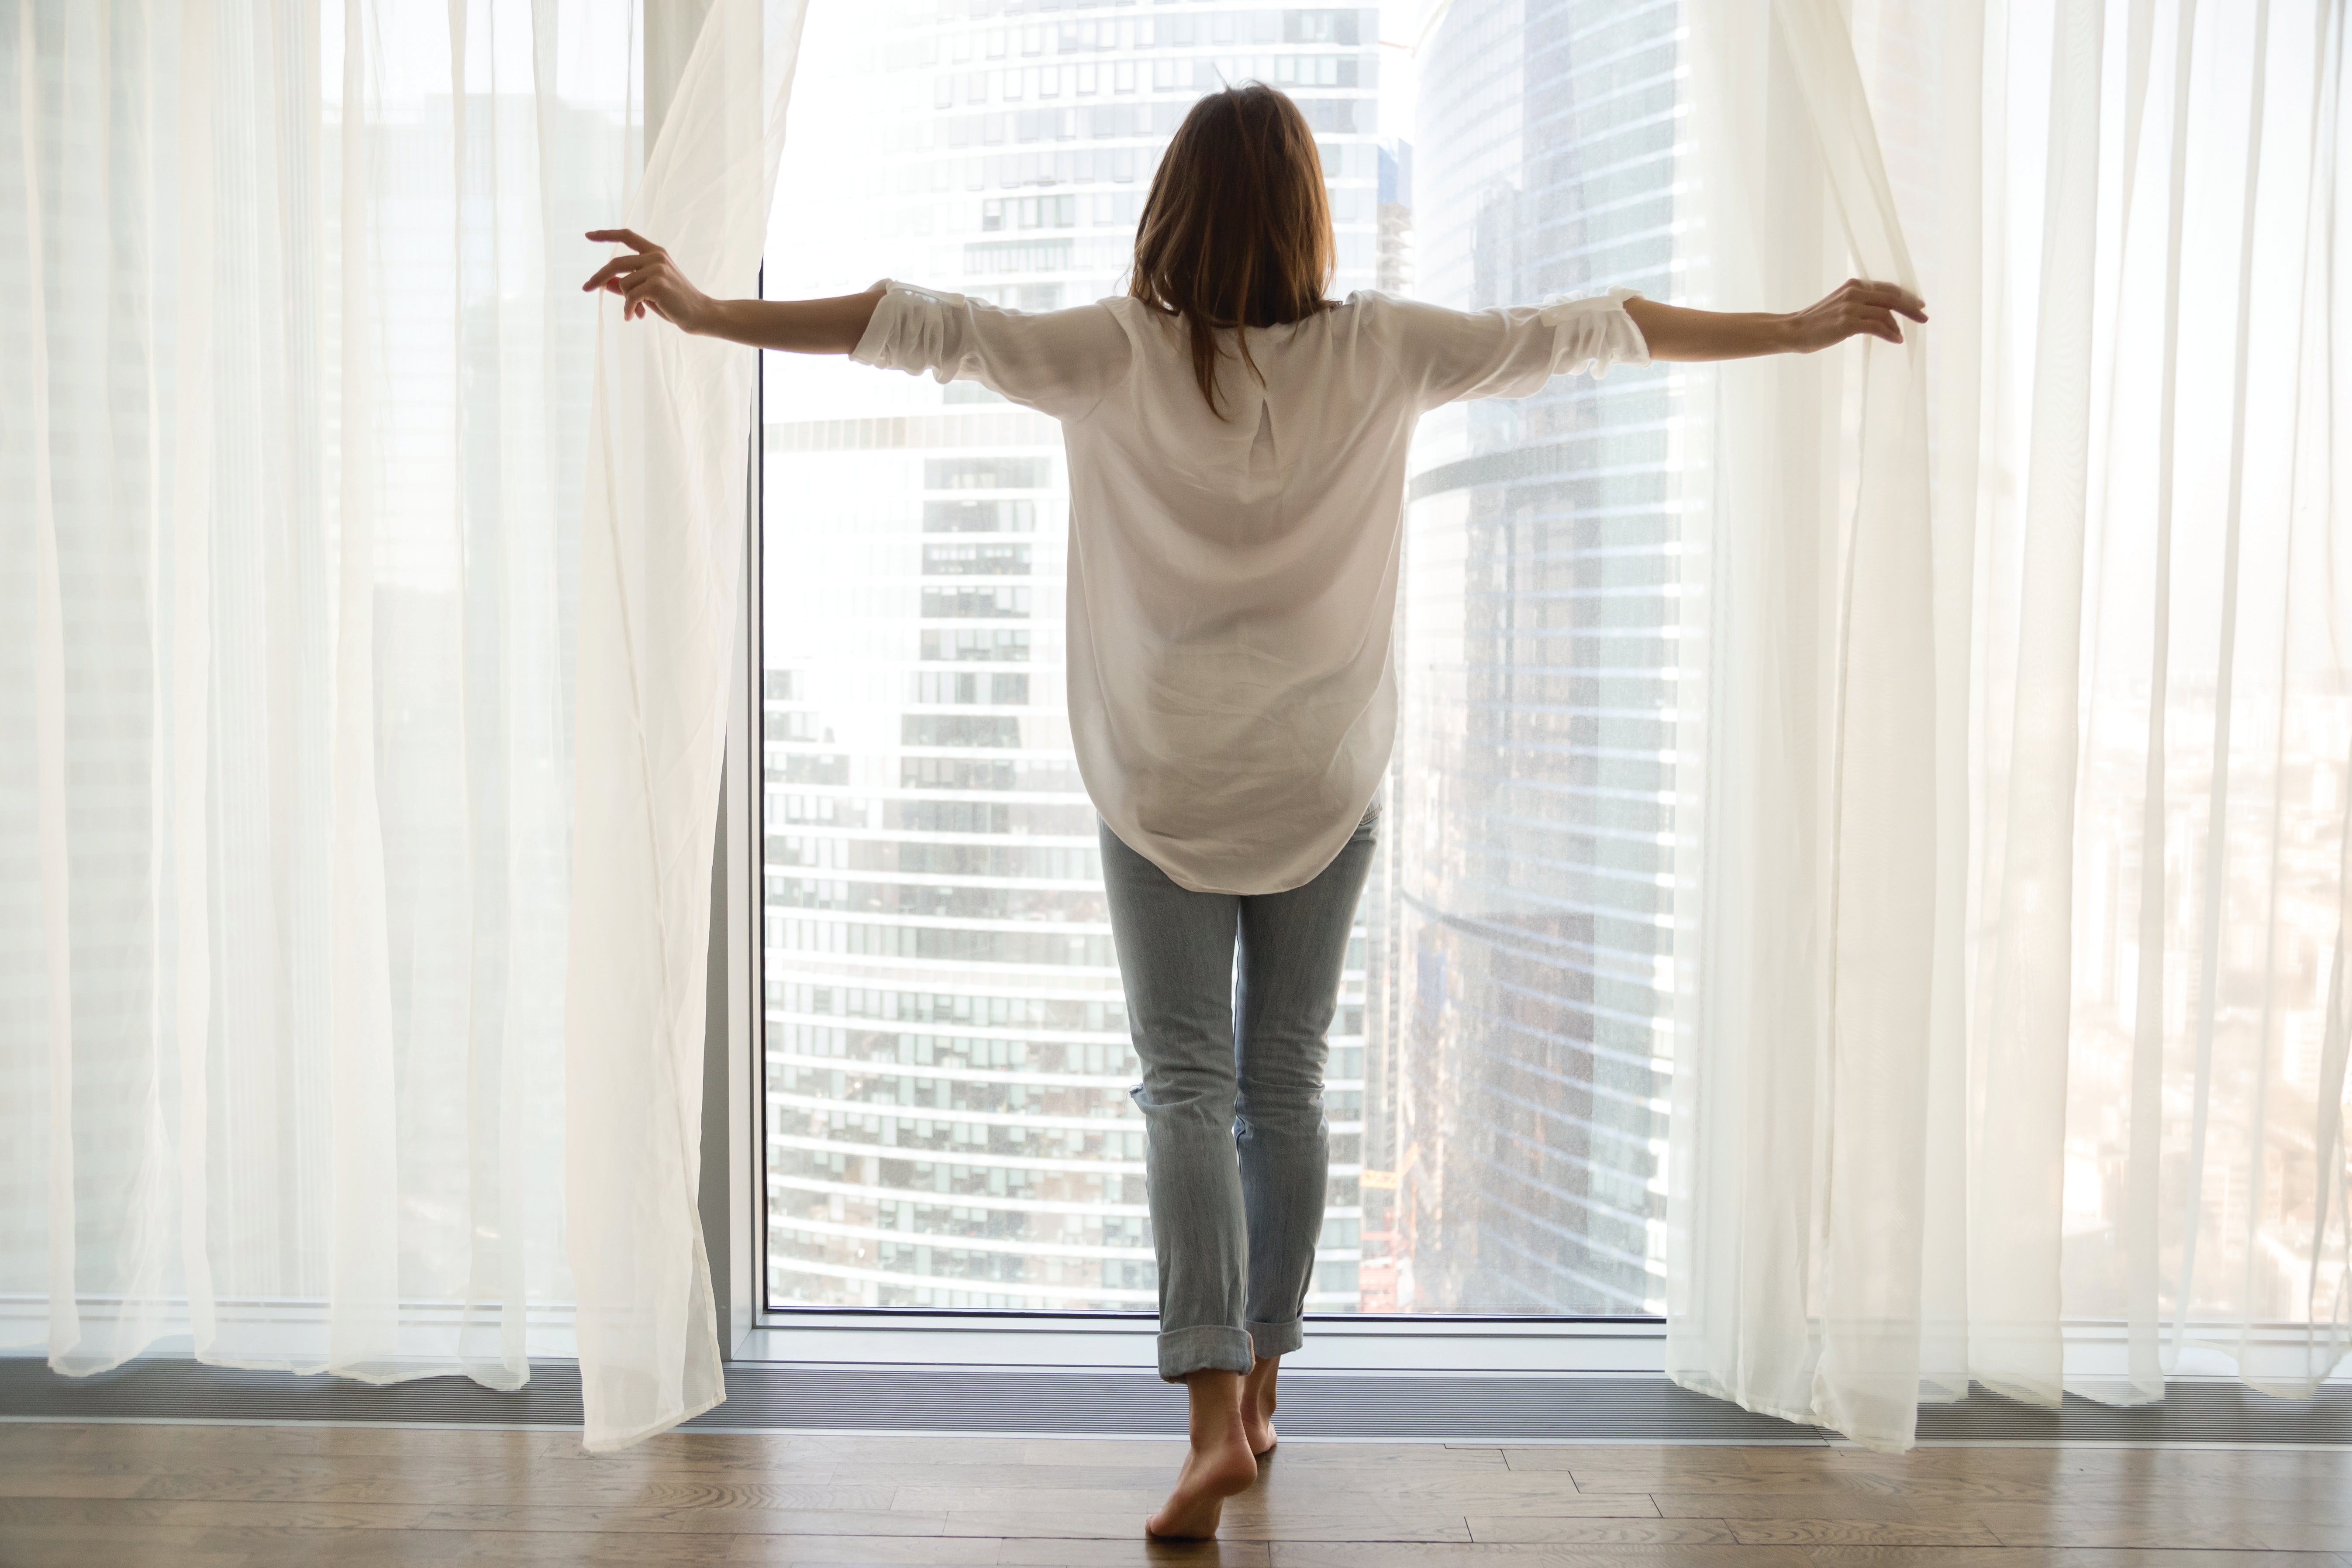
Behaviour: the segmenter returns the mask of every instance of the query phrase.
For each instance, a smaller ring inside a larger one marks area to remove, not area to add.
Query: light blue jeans
[[[1157,1341],[1160,1376],[1173,1383],[1202,1368],[1250,1372],[1254,1357],[1276,1357],[1302,1344],[1301,1314],[1324,1218],[1329,1137],[1322,1101],[1327,1040],[1357,906],[1372,861],[1377,803],[1328,867],[1303,887],[1277,894],[1245,896],[1188,891],[1102,826],[1099,834],[1108,907],[1143,1080],[1129,1091],[1146,1119],[1146,1184],[1158,1270],[1160,1329]]]

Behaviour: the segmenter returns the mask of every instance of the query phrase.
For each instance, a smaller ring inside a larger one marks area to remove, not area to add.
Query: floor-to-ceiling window
[[[1157,1303],[1129,1042],[1087,805],[1069,749],[1063,679],[1066,492],[1057,427],[978,388],[772,354],[763,378],[761,710],[765,1238],[769,1307],[1149,1312]],[[1673,956],[1666,889],[1675,539],[1664,489],[1673,384],[1653,370],[1433,416],[1415,456],[1397,656],[1406,700],[1381,858],[1350,950],[1330,1057],[1331,1194],[1307,1311],[1645,1315],[1658,1310],[1663,1079]],[[813,7],[767,258],[766,287],[779,297],[844,291],[888,275],[1032,310],[1067,307],[1122,290],[1136,217],[1159,153],[1194,97],[1252,78],[1292,93],[1318,132],[1339,236],[1338,293],[1375,287],[1473,308],[1617,282],[1668,291],[1675,124],[1675,5],[1455,0],[1410,57],[1382,44],[1380,9],[935,0],[924,5]],[[1406,118],[1383,69],[1419,77]]]
[[[1675,402],[1666,371],[1558,378],[1538,397],[1452,405],[1424,418],[1413,456],[1398,659],[1403,700],[1387,868],[1385,1008],[1372,1034],[1375,1082],[1365,1178],[1367,1310],[1615,1315],[1662,1311],[1663,1163],[1673,988],[1670,883],[1678,535],[1666,484]],[[1677,5],[1672,0],[1457,0],[1421,49],[1415,154],[1416,293],[1443,304],[1478,310],[1622,284],[1660,299],[1672,293]]]

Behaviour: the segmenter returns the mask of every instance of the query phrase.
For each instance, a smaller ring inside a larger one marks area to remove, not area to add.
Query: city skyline
[[[776,1304],[1150,1310],[1158,1299],[1142,1188],[1142,1120],[1126,1093],[1138,1076],[1110,944],[1091,811],[1070,751],[1063,687],[1066,493],[1058,426],[968,382],[944,385],[846,365],[772,369],[763,443],[769,519],[763,881],[771,1296]],[[1051,310],[1118,291],[1156,156],[1193,99],[1228,80],[1264,79],[1296,95],[1323,150],[1339,246],[1339,291],[1373,284],[1379,250],[1376,12],[1207,6],[1139,17],[1130,6],[976,6],[813,18],[806,61],[837,95],[810,100],[834,129],[824,153],[779,182],[845,215],[846,248],[918,282],[1023,310]],[[1358,942],[1332,1037],[1333,1199],[1308,1310],[1355,1310],[1354,1144],[1360,1121],[1362,953]]]
[[[1065,501],[1054,423],[971,386],[849,369],[771,377],[765,484],[792,495],[787,535],[772,510],[766,860],[772,1286],[780,1303],[1137,1310],[1155,1304],[1133,1078],[1085,796],[1069,754],[1061,680]],[[1404,696],[1391,805],[1330,1040],[1331,1191],[1309,1311],[1650,1313],[1663,1301],[1660,1168],[1673,957],[1659,881],[1670,858],[1673,527],[1664,509],[1664,378],[1624,372],[1606,383],[1564,380],[1534,399],[1452,406],[1426,419],[1413,465],[1397,652]],[[1473,310],[1624,281],[1662,295],[1670,275],[1676,6],[1457,5],[1427,38],[1415,145],[1380,136],[1375,13],[1210,8],[1139,18],[1114,6],[872,24],[830,110],[873,116],[872,165],[837,159],[807,197],[848,204],[878,272],[896,246],[930,268],[908,279],[1034,310],[1114,291],[1156,150],[1199,91],[1255,76],[1300,94],[1328,167],[1341,268],[1333,293],[1375,285]]]

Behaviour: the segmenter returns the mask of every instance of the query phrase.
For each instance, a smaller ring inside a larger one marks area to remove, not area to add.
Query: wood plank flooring
[[[618,1457],[590,1458],[570,1434],[440,1429],[84,1425],[0,1422],[0,1568],[277,1568],[280,1565],[539,1564],[1004,1565],[1011,1568],[1110,1568],[1131,1563],[1248,1564],[1262,1568],[1451,1568],[1475,1563],[1682,1568],[2248,1568],[2273,1563],[2352,1568],[2352,1453],[2315,1450],[1933,1448],[1896,1457],[1829,1447],[1466,1447],[1286,1442],[1264,1466],[1257,1487],[1227,1503],[1221,1541],[1194,1547],[1145,1542],[1139,1529],[1176,1473],[1181,1445],[1162,1441],[667,1435]]]

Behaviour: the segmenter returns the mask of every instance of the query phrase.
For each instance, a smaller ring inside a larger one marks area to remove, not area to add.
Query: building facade
[[[1664,1151],[1673,1008],[1671,880],[1676,527],[1667,487],[1675,410],[1665,372],[1620,369],[1602,380],[1561,377],[1537,397],[1451,405],[1423,420],[1411,481],[1399,659],[1403,705],[1385,877],[1394,907],[1376,919],[1362,1241],[1367,1310],[1638,1315],[1663,1308]],[[1626,284],[1657,299],[1672,292],[1678,6],[1671,0],[1457,0],[1423,46],[1414,141],[1417,293],[1438,303],[1475,310]]]
[[[772,1306],[1150,1311],[1157,1306],[1132,1051],[1101,888],[1095,823],[1070,751],[1063,676],[1066,487],[1058,426],[981,389],[832,364],[771,398],[763,429],[765,1066],[768,1286]],[[1293,95],[1318,132],[1339,234],[1339,292],[1375,281],[1378,176],[1376,10],[946,1],[841,10],[813,27],[800,69],[846,79],[823,144],[839,195],[827,224],[863,231],[902,277],[1026,310],[1057,309],[1122,290],[1137,217],[1160,153],[1192,100],[1223,83],[1260,79]],[[1364,942],[1351,952],[1329,1068],[1333,1198],[1308,1310],[1358,1309],[1356,1175],[1362,1109]]]

